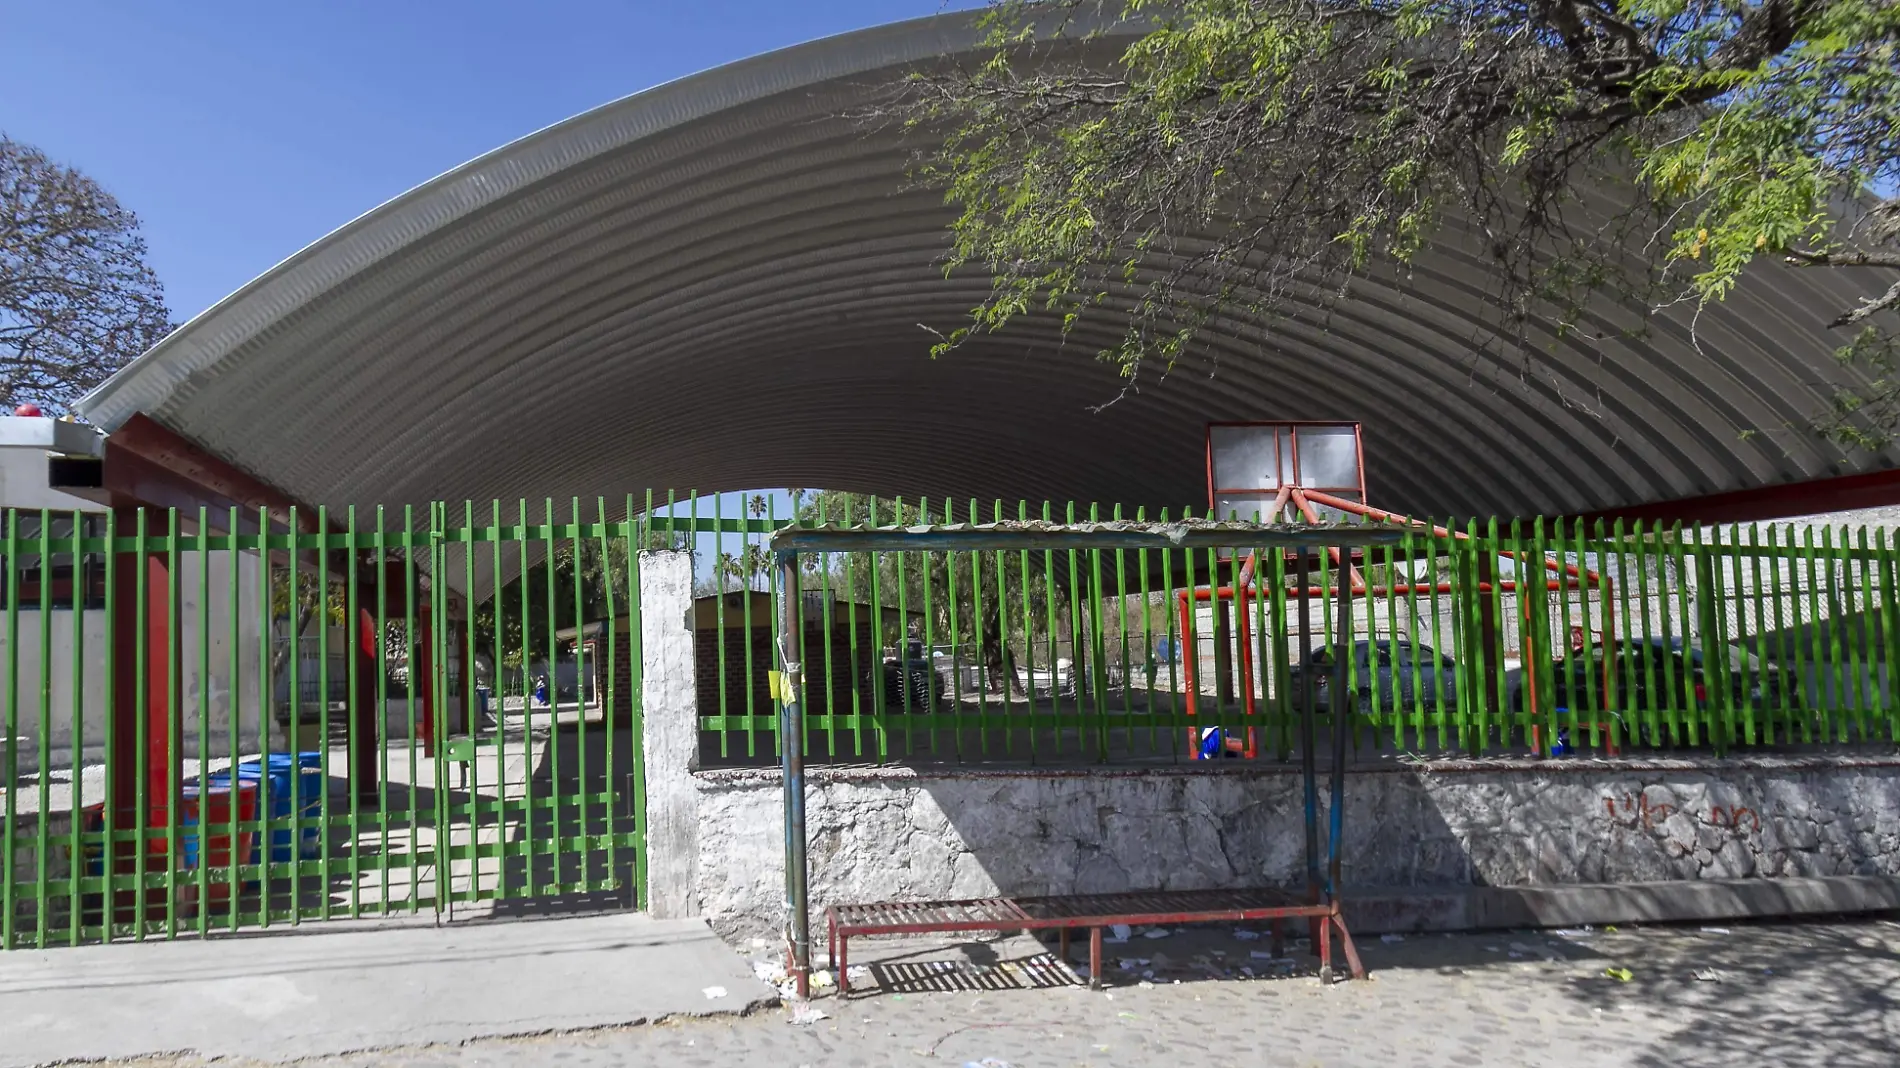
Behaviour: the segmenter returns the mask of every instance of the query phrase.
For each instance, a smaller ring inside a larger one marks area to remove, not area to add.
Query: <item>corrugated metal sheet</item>
[[[1444,515],[1580,511],[1894,466],[1900,455],[1844,455],[1803,429],[1843,379],[1824,320],[1873,280],[1840,272],[1763,271],[1689,330],[1688,311],[1627,337],[1637,312],[1606,303],[1591,332],[1544,338],[1529,365],[1475,352],[1484,281],[1454,237],[1402,278],[1366,280],[1339,309],[1277,325],[1271,340],[1245,324],[1214,332],[1195,359],[1116,402],[1121,382],[1090,355],[1107,337],[1084,332],[1064,347],[1032,328],[932,362],[926,325],[948,330],[987,289],[983,277],[943,278],[935,262],[948,216],[936,195],[907,186],[898,135],[838,119],[904,65],[970,48],[968,21],[955,15],[879,27],[743,61],[606,105],[471,162],[341,228],[198,317],[78,405],[108,429],[141,410],[261,477],[315,504],[416,503],[438,499],[618,495],[656,485],[707,490],[793,484],[888,492],[1204,504],[1201,425],[1210,419],[1363,419],[1371,493],[1383,505]]]

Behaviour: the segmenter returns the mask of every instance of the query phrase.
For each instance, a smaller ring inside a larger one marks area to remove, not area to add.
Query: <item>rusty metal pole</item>
[[[792,973],[799,999],[810,998],[810,941],[803,735],[801,638],[802,624],[797,551],[783,551],[777,554],[780,573],[780,621],[781,703],[780,726],[785,819],[786,935]]]

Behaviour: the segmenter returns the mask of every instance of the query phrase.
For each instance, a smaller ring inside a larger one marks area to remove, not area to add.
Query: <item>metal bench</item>
[[[1309,903],[1289,892],[1273,889],[1245,889],[1025,897],[999,897],[954,901],[834,905],[827,908],[828,956],[841,996],[848,994],[848,942],[853,936],[952,932],[1058,930],[1060,955],[1066,964],[1070,931],[1085,928],[1090,931],[1090,985],[1101,987],[1103,929],[1117,925],[1141,925],[1272,921],[1273,952],[1283,952],[1283,923],[1290,919],[1307,919],[1319,956],[1323,981],[1332,979],[1332,932],[1336,927],[1347,966],[1354,979],[1366,974],[1336,904]]]

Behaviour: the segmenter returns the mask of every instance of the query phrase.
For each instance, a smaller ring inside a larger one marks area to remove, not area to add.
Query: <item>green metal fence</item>
[[[650,494],[620,501],[507,502],[291,515],[0,512],[1,699],[0,946],[13,948],[210,933],[370,915],[527,913],[572,898],[637,905],[643,878],[639,550],[694,548],[698,595],[693,609],[702,757],[709,765],[777,762],[775,578],[759,542],[780,525],[981,523],[1004,519],[1165,521],[1171,515],[1052,504],[895,501],[824,494],[782,518],[767,497],[733,516],[718,498]],[[1893,743],[1900,707],[1889,667],[1896,637],[1894,553],[1887,531],[1776,527],[1700,529],[1490,522],[1408,531],[1398,545],[1340,558],[1233,549],[809,554],[801,580],[809,758],[815,761],[1126,762],[1290,756],[1300,706],[1329,709],[1334,613],[1343,594],[1356,598],[1346,682],[1356,743],[1365,751],[1600,752]]]
[[[1088,762],[1290,757],[1302,702],[1326,715],[1334,649],[1332,622],[1342,589],[1355,599],[1347,681],[1355,742],[1364,751],[1569,754],[1893,743],[1900,709],[1889,666],[1896,630],[1892,547],[1886,530],[1761,526],[1692,529],[1636,523],[1489,522],[1412,526],[1399,547],[1310,557],[1303,582],[1298,558],[1237,545],[1226,551],[913,552],[810,556],[802,579],[809,760],[824,762]],[[777,759],[777,726],[768,678],[774,655],[773,579],[768,570],[739,568],[706,591],[697,618],[703,760],[761,765]],[[1165,521],[1170,515],[1072,506],[831,498],[800,511],[801,523],[942,524],[1016,519]],[[730,533],[712,552],[729,560],[743,551]],[[720,530],[764,530],[779,522],[763,518]]]
[[[633,905],[644,873],[639,706],[638,548],[669,545],[690,532],[640,518],[649,502],[517,502],[278,515],[122,511],[100,516],[0,511],[3,735],[0,739],[0,948],[216,933],[342,917],[524,913],[576,898]]]

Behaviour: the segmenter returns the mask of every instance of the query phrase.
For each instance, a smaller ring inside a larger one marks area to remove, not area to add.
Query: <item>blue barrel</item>
[[[257,784],[268,778],[270,798],[266,818],[272,821],[287,821],[291,819],[312,820],[320,818],[322,801],[326,790],[326,776],[322,766],[322,754],[314,751],[295,754],[271,754],[266,765],[254,760],[238,764],[237,775],[240,783]],[[270,862],[282,862],[319,855],[321,845],[321,831],[316,825],[298,829],[298,847],[293,851],[291,828],[272,829],[269,835]],[[212,773],[207,780],[212,787],[228,787],[231,780],[230,771]],[[258,863],[260,842],[253,838],[250,863]]]

